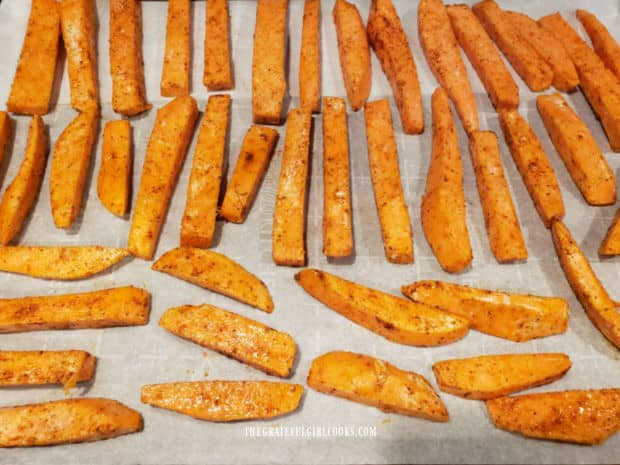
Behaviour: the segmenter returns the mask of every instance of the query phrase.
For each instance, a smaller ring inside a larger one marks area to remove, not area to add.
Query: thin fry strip
[[[230,52],[230,44],[228,0],[207,0],[206,5],[206,28],[204,46],[204,59],[203,84],[211,91],[232,89],[234,84],[233,81]]]
[[[190,95],[190,67],[191,57],[190,44],[191,4],[190,0],[169,0],[168,4],[165,48],[160,87],[161,96],[171,97]]]
[[[602,22],[594,15],[585,10],[579,9],[576,12],[576,16],[583,26],[591,41],[594,49],[597,54],[609,69],[620,79],[620,46]]]
[[[122,217],[128,212],[130,199],[133,158],[132,153],[131,128],[129,120],[117,120],[107,122],[104,128],[101,161],[98,177],[97,192],[101,203],[113,214]]]
[[[0,165],[1,167],[6,153],[8,149],[9,142],[12,136],[15,124],[13,119],[9,115],[6,111],[0,111]],[[0,186],[2,183],[2,178],[0,178]]]
[[[300,106],[303,107],[309,106],[313,112],[319,112],[321,105],[321,44],[320,23],[321,17],[320,0],[306,0],[304,6],[302,33],[299,67],[299,84]]]

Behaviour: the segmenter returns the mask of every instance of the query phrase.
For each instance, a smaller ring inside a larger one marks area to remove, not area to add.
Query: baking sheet
[[[343,349],[370,354],[424,375],[436,387],[430,366],[437,360],[483,354],[559,351],[569,354],[575,365],[563,379],[532,391],[620,386],[619,352],[592,326],[565,280],[554,253],[549,232],[542,225],[502,139],[501,153],[531,257],[525,263],[498,265],[490,252],[464,132],[457,122],[464,166],[468,221],[474,255],[473,267],[456,276],[442,272],[423,236],[419,215],[430,151],[430,95],[437,85],[423,57],[417,36],[417,2],[394,0],[414,51],[424,94],[426,130],[422,136],[403,136],[393,107],[403,183],[412,218],[415,246],[414,265],[391,265],[385,259],[369,174],[362,112],[349,115],[355,245],[355,257],[334,263],[321,255],[322,179],[321,117],[315,117],[314,146],[308,217],[308,266],[319,267],[367,285],[399,294],[399,285],[421,279],[443,279],[477,286],[566,297],[570,303],[570,329],[564,335],[517,344],[472,331],[465,339],[444,347],[423,349],[394,344],[354,324],[315,301],[293,282],[294,269],[274,267],[271,258],[271,226],[283,136],[245,225],[218,223],[217,251],[236,259],[266,282],[274,298],[277,310],[270,315],[150,269],[151,263],[135,259],[92,279],[70,283],[44,281],[0,273],[1,297],[84,291],[131,284],[146,287],[153,295],[149,326],[95,330],[33,332],[0,336],[0,349],[85,349],[99,357],[95,381],[90,386],[74,389],[71,396],[101,396],[117,399],[142,412],[145,422],[144,432],[98,443],[30,449],[0,450],[0,464],[65,464],[333,463],[397,463],[416,462],[453,463],[613,463],[618,461],[620,434],[593,448],[531,440],[493,428],[482,403],[440,394],[451,415],[450,423],[441,424],[391,414],[307,390],[299,412],[273,421],[227,424],[210,424],[139,403],[140,385],[157,382],[214,379],[276,379],[167,333],[156,324],[166,308],[183,304],[211,303],[291,333],[297,341],[300,355],[292,381],[303,384],[312,359],[328,350]],[[596,251],[617,207],[587,207],[550,143],[535,108],[535,97],[517,77],[521,90],[521,109],[540,137],[559,178],[566,205],[566,222],[604,284],[616,295],[619,259],[599,260]],[[96,182],[100,153],[99,143],[88,189],[88,198],[77,226],[68,232],[54,228],[49,205],[49,166],[37,204],[22,237],[21,244],[93,244],[125,246],[129,222],[109,215],[96,197]],[[250,90],[254,1],[232,1],[230,5],[235,82],[228,163],[234,166],[244,132],[251,123]],[[0,102],[6,101],[29,11],[27,1],[5,0],[0,5]],[[148,97],[157,107],[163,104],[159,91],[166,16],[165,2],[144,2],[144,53]],[[538,16],[560,9],[573,25],[578,24],[571,12],[578,7],[591,8],[613,32],[620,30],[619,3],[557,0],[520,2],[512,0],[500,4]],[[323,2],[323,95],[344,95],[331,14],[332,1]],[[157,251],[157,256],[177,245],[194,141],[178,183]],[[98,0],[99,34],[99,72],[104,120],[116,118],[110,107],[111,86],[108,61],[108,2]],[[193,93],[203,110],[208,93],[201,83],[204,28],[204,2],[193,2]],[[290,1],[289,91],[295,106],[298,93],[297,70],[303,1]],[[64,70],[55,111],[45,117],[52,143],[75,114],[70,108],[67,75]],[[66,398],[61,388],[2,389],[1,406]],[[616,173],[620,165],[620,156],[611,153],[604,134],[581,93],[567,97],[594,134]],[[132,120],[135,149],[134,186],[136,190],[155,110]],[[480,112],[480,125],[501,135],[497,118],[477,77],[466,61]],[[15,142],[3,185],[13,178],[23,155],[28,118],[18,117]],[[372,98],[392,95],[374,56]],[[258,426],[262,435],[290,434],[286,437],[248,437],[248,426]],[[368,15],[369,0],[357,2],[364,18]],[[290,437],[303,426],[306,437]]]

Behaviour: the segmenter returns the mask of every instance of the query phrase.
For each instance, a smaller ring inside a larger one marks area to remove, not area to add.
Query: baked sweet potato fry
[[[518,294],[480,289],[439,281],[419,281],[402,287],[403,294],[416,302],[454,314],[467,319],[471,328],[484,333],[518,342],[524,342],[532,339],[564,333],[568,326],[568,303],[565,299]]]
[[[129,120],[122,120],[108,121],[104,128],[101,161],[98,177],[97,191],[99,199],[109,212],[117,216],[123,216],[129,211],[133,159],[132,152],[131,127]]]
[[[317,391],[375,407],[385,412],[391,412],[435,421],[446,422],[449,418],[447,409],[426,379],[417,373],[404,371],[389,363],[369,356],[350,352],[336,351],[319,356],[313,360],[307,379],[307,384]]]
[[[308,107],[315,113],[320,111],[321,104],[321,15],[320,0],[306,0],[304,6],[302,33],[299,66],[299,85],[300,107]]]
[[[182,307],[170,308],[164,313],[159,322],[160,326],[173,333],[207,348],[214,350],[269,374],[282,377],[290,376],[296,353],[296,343],[289,334],[281,332],[255,321],[234,313],[209,305],[193,306],[187,305]]]
[[[168,4],[165,48],[160,87],[161,96],[171,97],[190,95],[190,73],[191,53],[190,46],[191,0],[168,0]]]
[[[453,342],[464,337],[468,331],[468,322],[459,316],[453,316],[425,305],[413,303],[407,300],[373,289],[355,283],[317,269],[305,269],[295,275],[295,279],[302,288],[317,300],[352,321],[394,342],[410,345],[423,346],[435,346]]]
[[[0,448],[43,446],[104,440],[141,431],[143,427],[142,416],[136,411],[116,401],[102,398],[80,398],[0,408],[0,422],[3,426],[0,430]]]
[[[602,22],[593,14],[583,9],[576,9],[576,16],[581,23],[589,37],[595,51],[600,58],[611,71],[620,79],[620,46]]]
[[[13,120],[6,111],[0,111],[0,166],[2,165],[5,155],[8,150],[9,142],[13,134],[15,124]],[[0,186],[3,180],[0,177]]]
[[[391,0],[372,0],[367,23],[368,39],[380,61],[383,70],[390,83],[399,112],[403,132],[407,134],[418,134],[423,132],[424,128],[423,105],[416,64],[400,19],[396,10]]]
[[[620,255],[620,209],[618,209],[612,223],[609,227],[605,237],[602,242],[598,250],[598,254],[602,256],[611,256]]]
[[[272,299],[266,286],[261,280],[234,261],[224,255],[211,251],[189,247],[180,247],[165,253],[153,264],[152,269],[163,272],[210,290],[227,296],[269,313],[273,312],[274,306]]]
[[[218,422],[224,422],[273,418],[293,412],[298,408],[304,389],[302,385],[277,382],[263,381],[206,381],[202,382],[188,382],[170,383],[142,386],[141,402],[157,407],[173,411],[202,420]]]
[[[488,413],[496,427],[535,438],[589,445],[600,444],[620,428],[620,389],[602,389],[598,390],[579,390],[551,392],[499,398],[486,401]]]
[[[206,27],[204,47],[204,59],[203,84],[211,91],[232,89],[234,84],[231,66],[230,49],[229,15],[228,10],[228,0],[207,0],[206,5]]]

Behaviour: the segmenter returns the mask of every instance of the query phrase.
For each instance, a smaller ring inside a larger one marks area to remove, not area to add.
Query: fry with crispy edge
[[[321,31],[320,27],[321,15],[320,0],[305,0],[304,8],[300,55],[299,66],[299,83],[300,107],[309,107],[315,113],[319,112],[321,107]]]
[[[191,0],[169,0],[168,4],[165,48],[160,87],[160,92],[163,97],[171,97],[190,95],[190,73],[191,53],[190,48]]]
[[[8,333],[43,330],[82,329],[142,325],[147,324],[150,306],[150,296],[148,292],[142,289],[129,286],[84,293],[30,297],[7,299],[0,299],[0,333]]]
[[[296,344],[291,336],[255,321],[217,307],[205,304],[200,306],[187,305],[168,309],[160,319],[159,325],[165,329],[181,337],[207,348],[214,350],[271,375],[282,377],[290,376],[296,353]]]
[[[519,433],[525,436],[549,440],[590,445],[600,444],[620,428],[620,389],[602,389],[598,390],[575,390],[543,393],[506,397],[486,401],[488,413],[497,428]]]
[[[611,71],[620,79],[620,46],[602,22],[600,22],[596,16],[586,10],[576,9],[576,16],[581,23],[589,37],[595,51],[600,58]]]
[[[418,346],[433,346],[451,343],[464,337],[468,331],[468,323],[464,318],[454,316],[426,305],[419,304],[373,289],[355,283],[317,269],[305,269],[295,274],[295,280],[305,291],[328,307],[354,322],[394,342]]]
[[[231,66],[228,0],[207,0],[206,5],[206,28],[204,46],[204,60],[203,83],[210,91],[225,90],[232,89],[234,84]]]
[[[620,209],[618,209],[612,223],[609,227],[605,237],[602,242],[598,250],[598,254],[602,256],[611,256],[620,255]]]
[[[106,123],[104,128],[101,161],[98,177],[97,190],[99,199],[106,209],[116,216],[124,216],[129,209],[133,160],[131,134],[131,126],[129,120],[114,120]]]
[[[0,448],[17,447],[45,446],[72,443],[89,442],[108,439],[140,431],[144,428],[141,414],[117,401],[101,398],[79,398],[0,408],[0,424],[4,425],[0,431]]]
[[[263,126],[253,125],[248,130],[243,141],[232,176],[229,181],[220,209],[220,216],[228,221],[236,223],[243,223],[255,197],[264,174],[269,166],[279,135],[277,130]]]
[[[13,119],[9,115],[6,111],[0,111],[0,165],[1,167],[6,153],[8,149],[9,142],[12,136],[15,124]],[[0,178],[0,186],[2,183],[2,178]]]
[[[471,328],[484,333],[518,342],[564,333],[568,326],[568,302],[561,298],[545,297],[479,289],[461,285],[438,281],[419,281],[402,287],[403,294],[416,302],[457,315],[468,320]]]
[[[27,216],[31,210],[38,195],[44,175],[48,149],[48,140],[44,124],[40,116],[34,115],[29,126],[27,143],[24,158],[14,179],[3,194],[0,204],[0,244],[8,245],[20,231]]]
[[[164,253],[153,265],[152,269],[163,272],[210,290],[227,296],[269,313],[273,311],[274,305],[270,294],[264,282],[237,263],[224,255],[211,251],[189,247],[180,247]]]
[[[15,73],[7,103],[8,111],[24,114],[33,114],[42,115],[48,113],[55,79],[60,37],[60,19],[59,6],[56,0],[32,0],[30,14],[19,60]]]
[[[448,411],[427,380],[417,373],[405,371],[385,361],[361,354],[341,351],[335,351],[321,355],[313,360],[307,379],[307,384],[317,391],[374,407],[386,412],[422,418],[434,421],[445,422],[449,419]]]
[[[364,112],[369,162],[374,195],[380,223],[386,257],[390,262],[404,264],[413,262],[413,243],[410,219],[401,181],[397,147],[393,129],[390,105],[387,98],[366,103]]]
[[[141,398],[142,402],[153,406],[173,411],[202,420],[218,422],[225,422],[275,418],[292,412],[298,409],[304,388],[300,385],[287,383],[266,381],[205,381],[201,382],[183,382],[146,385],[142,387]]]

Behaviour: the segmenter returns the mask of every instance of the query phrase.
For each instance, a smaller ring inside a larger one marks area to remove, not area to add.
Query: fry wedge
[[[264,381],[205,381],[203,382],[183,382],[142,386],[141,401],[153,406],[173,411],[202,420],[218,422],[225,422],[273,418],[293,412],[298,408],[303,392],[303,385]]]
[[[232,89],[234,85],[231,66],[228,0],[207,0],[206,5],[206,27],[204,47],[204,59],[203,84],[211,91]]]
[[[160,88],[161,96],[168,97],[186,96],[190,94],[190,67],[191,57],[190,44],[191,4],[190,0],[168,0],[166,40]]]
[[[350,352],[336,351],[327,353],[313,360],[307,379],[307,384],[317,391],[375,407],[385,412],[394,413],[436,421],[445,422],[449,419],[448,412],[441,400],[424,377],[416,373],[404,371],[389,363],[369,356]]]
[[[598,254],[602,256],[611,256],[620,255],[620,209],[617,209],[615,217],[607,232],[605,237],[602,242],[598,250]]]
[[[454,314],[467,319],[471,328],[484,333],[518,342],[524,342],[532,339],[564,333],[568,325],[568,302],[564,299],[485,290],[439,281],[420,281],[402,287],[403,294],[416,302]]]
[[[290,376],[296,353],[296,347],[295,342],[289,334],[281,332],[255,321],[225,310],[209,305],[193,306],[187,305],[181,307],[171,308],[166,311],[159,322],[160,326],[176,335],[223,354],[272,375],[283,377]]]
[[[421,346],[433,346],[451,343],[465,336],[468,330],[467,320],[457,316],[453,316],[425,305],[413,303],[407,300],[345,280],[339,277],[317,269],[305,269],[295,274],[295,280],[305,291],[328,307],[354,322],[392,341],[403,344]]]
[[[109,212],[117,216],[123,216],[128,212],[129,208],[133,159],[132,152],[131,127],[129,120],[116,120],[107,122],[104,128],[101,161],[98,177],[97,191],[99,199]]]
[[[180,247],[165,253],[153,264],[152,269],[163,272],[210,290],[227,296],[269,313],[273,311],[274,305],[266,285],[257,277],[229,258],[216,252],[188,247]]]
[[[620,46],[602,22],[593,14],[585,10],[577,9],[576,16],[581,23],[589,37],[595,51],[600,58],[611,71],[620,79]]]
[[[315,113],[320,111],[321,105],[321,31],[320,27],[321,15],[320,0],[306,0],[304,6],[302,33],[299,67],[299,83],[300,107],[308,107]]]
[[[81,398],[0,408],[0,423],[3,427],[0,431],[0,447],[20,447],[43,446],[71,443],[90,442],[112,438],[141,431],[143,427],[142,416],[136,411],[116,401],[102,398]]]
[[[13,120],[6,111],[0,111],[0,166],[2,166],[5,154],[8,150],[8,145],[13,133],[15,124]],[[0,177],[0,186],[3,180]]]

